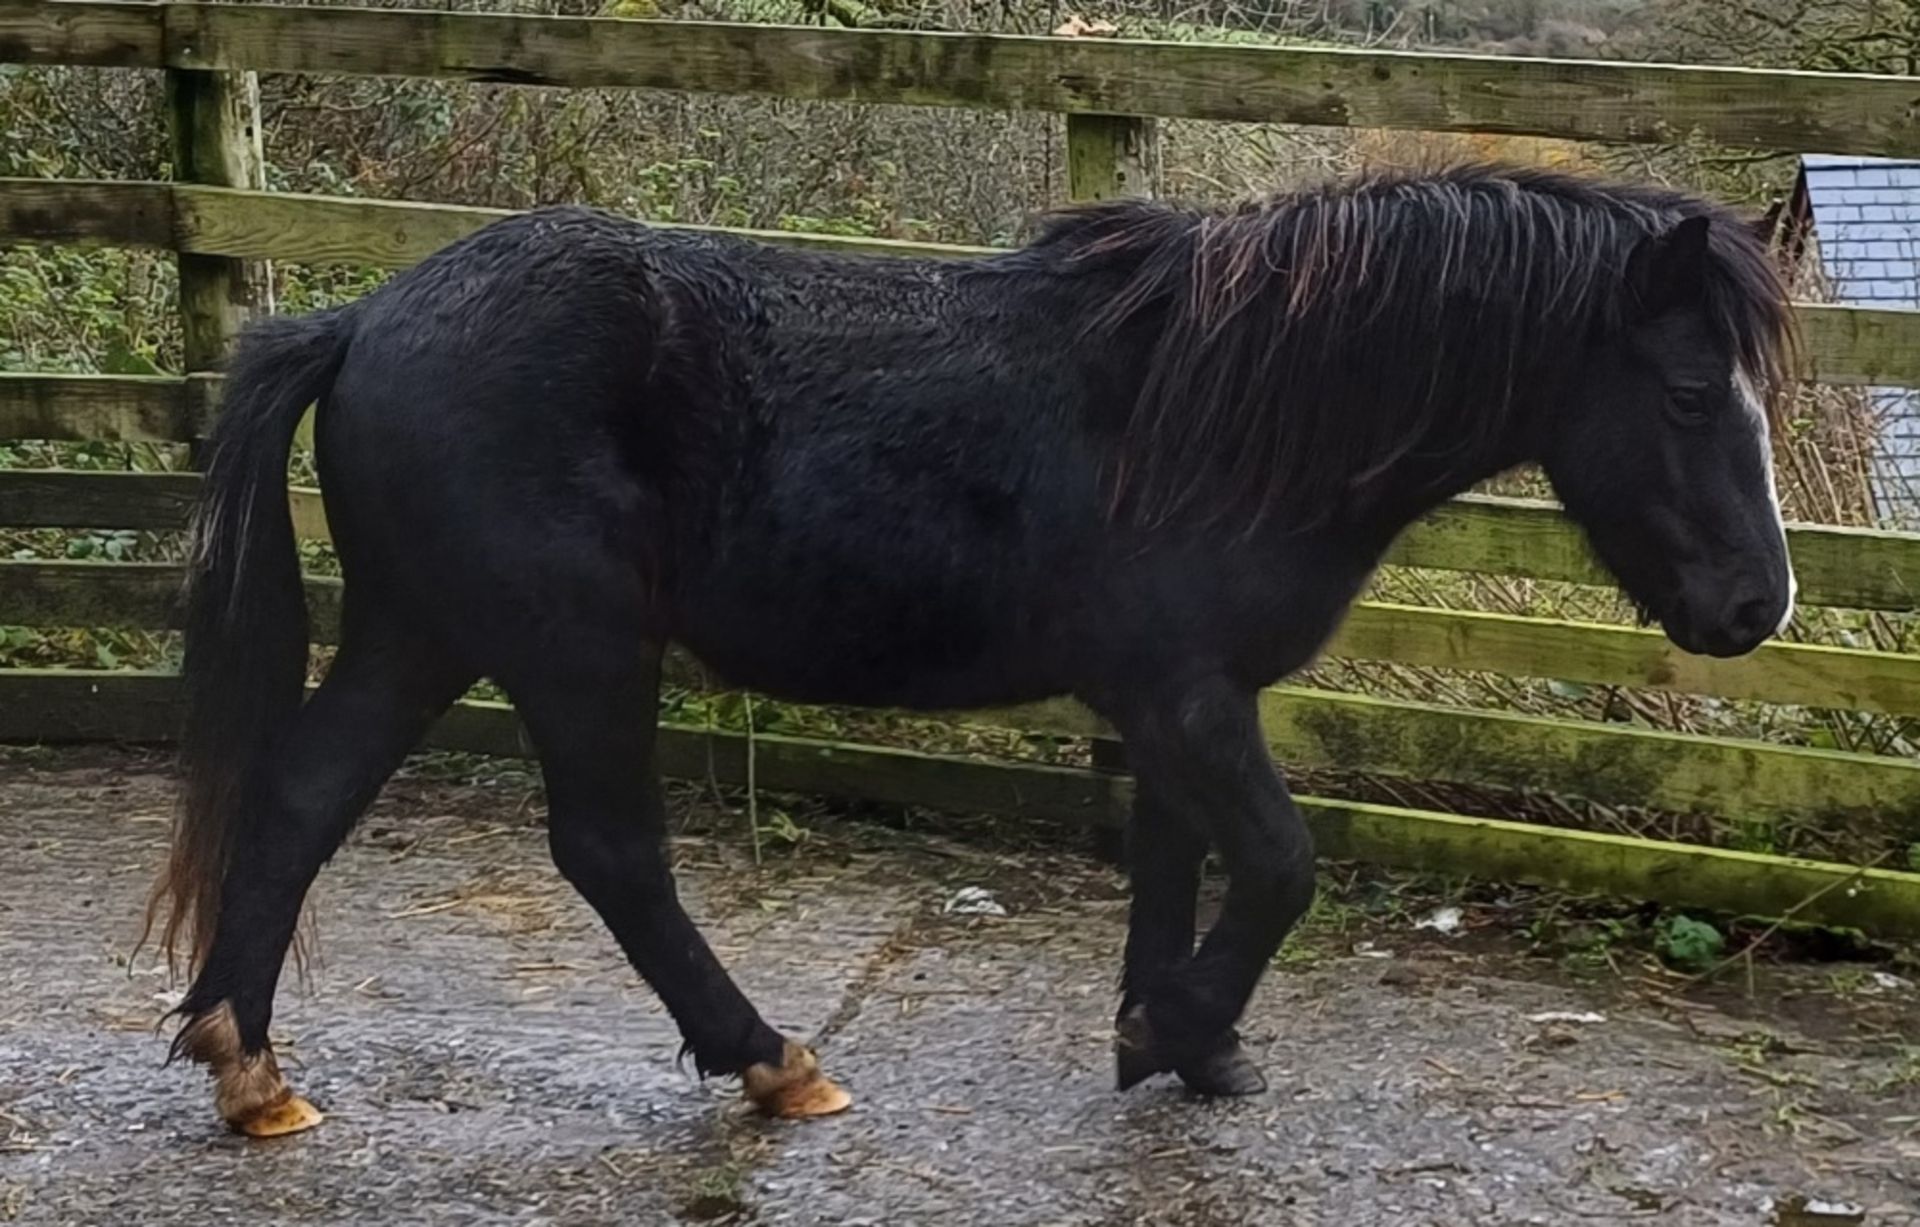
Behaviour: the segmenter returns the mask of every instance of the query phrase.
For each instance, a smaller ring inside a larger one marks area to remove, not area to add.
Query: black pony
[[[1242,1094],[1264,1085],[1233,1031],[1251,990],[1314,891],[1313,848],[1256,722],[1256,691],[1302,666],[1328,638],[1397,532],[1440,501],[1520,462],[1539,462],[1626,590],[1683,649],[1726,656],[1752,650],[1790,617],[1793,583],[1770,471],[1767,395],[1784,385],[1790,316],[1782,286],[1756,228],[1700,198],[1523,170],[1479,167],[1315,189],[1220,213],[1129,201],[1063,212],[1025,249],[967,262],[845,258],[663,229],[570,207],[504,220],[452,245],[353,306],[252,328],[235,354],[199,514],[187,630],[186,798],[168,874],[156,895],[169,946],[190,932],[195,977],[175,1052],[211,1064],[224,1119],[257,1136],[303,1128],[319,1116],[285,1086],[267,1042],[272,998],[308,887],[391,772],[448,704],[481,676],[504,687],[530,730],[548,785],[552,855],[669,1008],[702,1072],[736,1075],[765,1112],[800,1117],[846,1106],[809,1051],[770,1029],[728,976],[675,900],[652,750],[661,652],[676,641],[730,682],[796,701],[953,709],[1075,694],[1120,731],[1138,784],[1130,844],[1135,889],[1116,1044],[1120,1086],[1169,1070],[1200,1092]],[[316,402],[320,479],[346,582],[340,652],[318,693],[302,704],[309,636],[285,490],[285,459],[302,410]],[[1194,947],[1197,879],[1210,844],[1230,877],[1219,923]]]

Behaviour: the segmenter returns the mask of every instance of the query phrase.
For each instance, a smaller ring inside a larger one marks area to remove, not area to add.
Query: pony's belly
[[[981,655],[968,660],[938,659],[933,653],[904,646],[891,648],[829,635],[807,641],[776,634],[747,643],[692,632],[679,641],[723,682],[789,701],[867,707],[895,707],[931,711],[993,706],[1031,701],[1067,692],[1066,680],[1038,666],[1030,653],[1012,650],[1001,656]]]
[[[727,682],[795,701],[935,709],[1017,702],[1063,692],[1068,688],[1065,661],[1046,641],[983,606],[978,597],[934,591],[921,599],[890,600],[885,589],[837,594],[797,586],[786,601],[748,599],[744,593],[718,590],[683,601],[676,613],[674,638]]]

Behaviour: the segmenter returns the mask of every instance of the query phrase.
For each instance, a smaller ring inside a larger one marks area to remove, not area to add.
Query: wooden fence
[[[0,63],[164,69],[177,182],[0,179],[0,242],[103,244],[177,252],[188,372],[182,378],[0,374],[0,438],[192,443],[217,409],[217,361],[237,326],[251,260],[401,267],[502,214],[490,209],[262,192],[249,116],[250,71],[399,75],[524,85],[658,88],[853,102],[1053,111],[1067,114],[1068,183],[1079,198],[1141,190],[1154,154],[1154,116],[1527,134],[1619,142],[1665,142],[1695,136],[1762,150],[1920,154],[1920,96],[1907,78],[1409,53],[194,3],[0,0]],[[1920,842],[1920,763],[1901,758],[1392,701],[1322,690],[1276,688],[1263,709],[1272,747],[1285,763],[1517,790],[1748,821],[1871,821]],[[1920,875],[1371,805],[1306,801],[1327,855],[1643,897],[1737,913],[1792,914],[1887,934],[1920,934]],[[1920,716],[1920,656],[1779,642],[1737,661],[1687,657],[1651,630],[1365,602],[1331,647],[1334,656],[1911,717]],[[1130,787],[1121,773],[921,754],[895,748],[761,735],[752,750],[761,787],[956,809],[1008,810],[1106,824],[1123,815]],[[1550,505],[1472,497],[1446,506],[1395,546],[1394,563],[1584,583],[1606,583],[1575,532]],[[167,739],[179,697],[173,676],[125,671],[0,669],[0,739]],[[152,628],[172,625],[180,574],[169,565],[0,561],[0,624]],[[172,530],[183,526],[195,493],[195,474],[0,470],[0,526]],[[1920,612],[1920,536],[1796,524],[1790,533],[1805,604],[1904,614]],[[1801,304],[1806,378],[1830,383],[1920,385],[1920,313]],[[668,727],[663,746],[668,773],[746,780],[748,747],[738,735]],[[432,736],[436,745],[488,752],[526,752],[510,711],[472,702],[453,711]],[[1105,736],[1088,712],[1064,702],[957,718],[1044,734]],[[980,249],[780,232],[760,238],[841,250],[964,259]],[[339,587],[310,579],[318,639],[331,636]],[[327,532],[314,491],[291,492],[302,536]]]

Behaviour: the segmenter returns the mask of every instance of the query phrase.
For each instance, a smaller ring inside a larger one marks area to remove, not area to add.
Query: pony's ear
[[[1626,277],[1628,291],[1643,320],[1656,318],[1670,311],[1697,304],[1704,299],[1708,244],[1709,222],[1705,216],[1686,218],[1667,230],[1640,240],[1629,258]]]

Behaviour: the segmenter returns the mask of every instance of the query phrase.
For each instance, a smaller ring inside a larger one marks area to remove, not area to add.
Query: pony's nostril
[[[1771,597],[1757,596],[1741,600],[1734,608],[1728,623],[1728,630],[1743,640],[1761,641],[1774,633],[1780,621],[1779,603]]]

